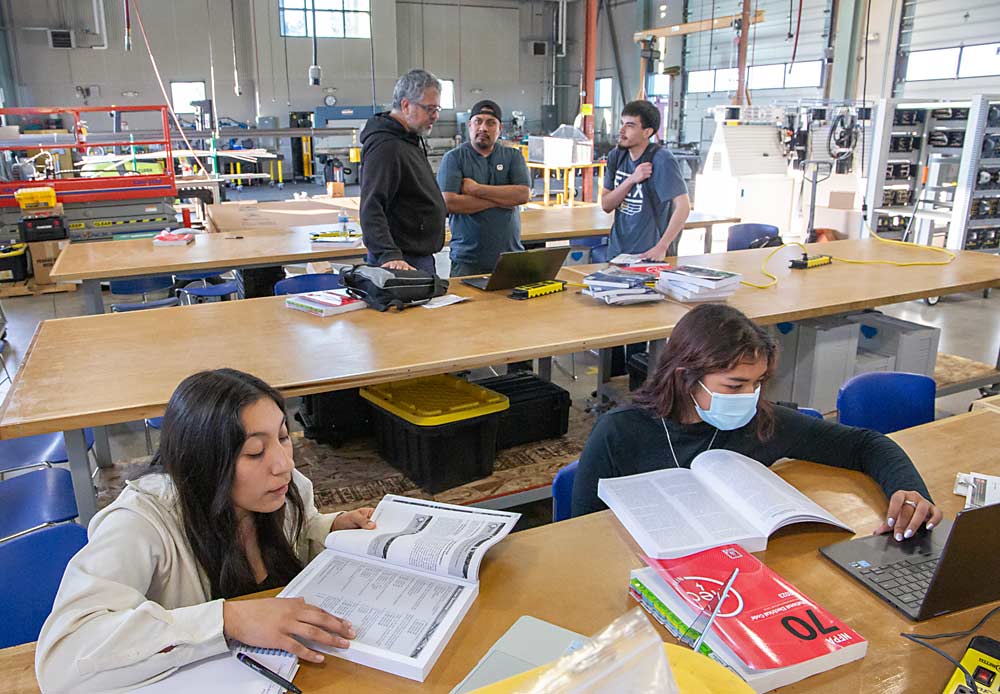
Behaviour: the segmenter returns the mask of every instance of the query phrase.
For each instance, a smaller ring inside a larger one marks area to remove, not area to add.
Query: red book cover
[[[637,265],[620,267],[621,270],[639,273],[649,274],[657,278],[661,272],[669,271],[673,269],[673,266],[669,264],[639,264]]]
[[[712,611],[725,584],[737,567],[739,571],[711,630],[747,665],[754,669],[783,668],[831,654],[848,647],[865,643],[865,639],[807,597],[739,545],[730,544],[675,559],[645,559],[695,613]]]

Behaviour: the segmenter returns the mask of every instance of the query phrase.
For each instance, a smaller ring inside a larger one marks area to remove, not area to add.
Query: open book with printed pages
[[[344,530],[331,533],[325,541],[326,548],[280,593],[279,597],[299,597],[354,625],[357,636],[348,649],[334,649],[310,643],[311,647],[356,663],[423,682],[478,594],[478,570],[487,551],[511,531],[521,514],[460,506],[387,494],[379,504],[372,517],[377,526],[375,530]]]
[[[716,608],[721,590],[737,567],[739,571],[699,651],[732,669],[757,692],[767,692],[864,657],[868,642],[843,622],[814,602],[740,546],[727,545],[673,560],[647,560],[651,567],[631,571],[629,592],[651,615],[677,637],[695,638],[708,623],[702,616]]]
[[[719,449],[706,451],[693,460],[690,468],[671,468],[618,478],[601,479],[598,484],[598,496],[613,512],[648,556],[656,558],[674,558],[730,543],[739,544],[752,552],[765,550],[769,536],[779,528],[802,522],[823,522],[851,531],[849,527],[760,463],[738,453]]]

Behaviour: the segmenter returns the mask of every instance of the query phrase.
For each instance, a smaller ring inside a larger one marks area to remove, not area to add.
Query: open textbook
[[[741,545],[752,553],[766,548],[768,536],[780,528],[797,522],[825,522],[846,530],[850,528],[760,463],[735,452],[723,450],[711,450],[698,455],[689,468],[672,468],[624,477],[599,480],[598,495],[614,513],[647,555],[654,558],[676,558],[714,547],[732,543]]]
[[[348,649],[333,649],[310,643],[310,647],[367,666],[416,680],[423,681],[478,594],[478,572],[485,553],[511,531],[521,514],[445,504],[388,494],[379,504],[372,517],[377,526],[375,530],[340,530],[327,536],[325,549],[280,593],[279,597],[298,597],[352,623],[358,635]]]

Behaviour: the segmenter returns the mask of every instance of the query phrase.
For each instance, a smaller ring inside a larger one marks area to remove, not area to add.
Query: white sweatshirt
[[[51,612],[43,626],[37,644],[35,662],[36,674],[42,693],[120,692],[157,680],[181,666],[225,651],[228,647],[223,632],[223,599],[210,600],[210,584],[196,559],[184,531],[176,488],[167,474],[150,474],[128,483],[116,500],[93,517],[88,529],[89,543],[69,562]],[[302,534],[294,550],[304,564],[319,552],[337,514],[320,514],[315,507],[311,481],[295,470],[291,479],[299,490],[305,510]],[[290,522],[285,528],[290,537]]]

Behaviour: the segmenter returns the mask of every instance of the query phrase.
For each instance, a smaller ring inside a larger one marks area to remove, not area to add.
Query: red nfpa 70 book
[[[717,637],[746,665],[755,670],[785,668],[809,661],[830,660],[820,671],[863,657],[867,649],[867,641],[841,621],[797,590],[793,585],[771,570],[739,545],[730,544],[676,559],[646,559],[647,563],[670,585],[694,615],[714,608],[725,584],[737,567],[739,572],[711,629],[712,635]]]

